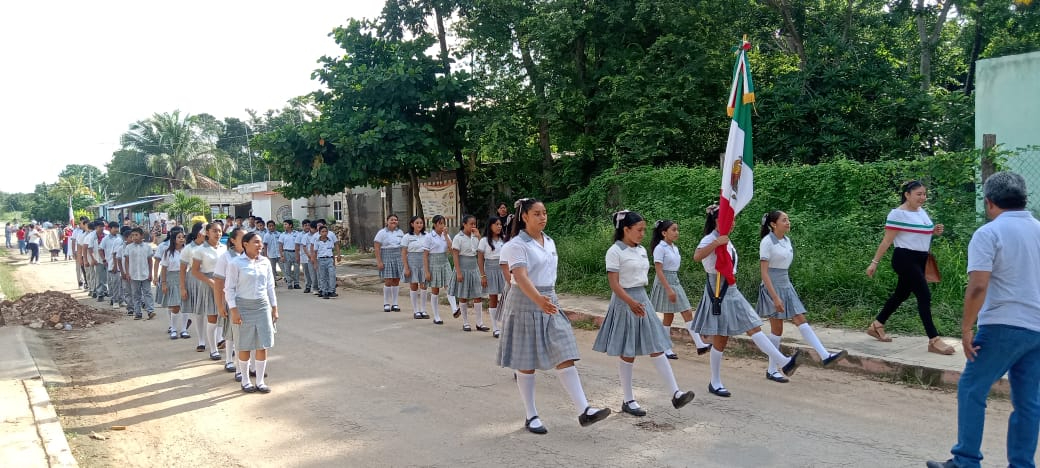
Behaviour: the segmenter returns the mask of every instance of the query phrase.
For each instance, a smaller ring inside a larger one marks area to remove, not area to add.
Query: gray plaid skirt
[[[447,253],[429,253],[430,273],[430,278],[428,278],[428,286],[432,288],[437,288],[448,287],[456,280],[454,272],[448,262]]]
[[[154,303],[161,306],[165,306],[166,294],[162,290],[163,281],[162,281],[161,276],[156,283],[156,287],[154,293]]]
[[[741,293],[735,284],[729,286],[722,301],[720,315],[714,315],[711,302],[716,274],[709,274],[703,297],[696,310],[692,330],[704,335],[737,336],[761,325],[761,321],[751,306]]]
[[[569,320],[562,310],[555,314],[546,314],[522,292],[513,291],[502,306],[503,324],[496,361],[499,366],[520,370],[549,370],[566,361],[580,359],[571,324]],[[553,303],[559,306],[557,297],[552,287],[537,287],[539,292],[552,298]]]
[[[407,258],[408,258],[409,275],[403,280],[408,283],[417,283],[422,284],[426,283],[424,269],[423,252],[408,252]]]
[[[483,289],[484,295],[498,295],[504,292],[505,288],[505,280],[499,263],[499,259],[489,259],[485,258],[484,267],[487,283],[487,287]]]
[[[383,264],[383,268],[380,272],[380,277],[383,279],[397,279],[403,277],[403,265],[400,248],[381,248],[380,253]]]
[[[192,275],[190,271],[185,271],[185,289],[187,293],[187,299],[182,301],[181,308],[181,313],[194,313],[194,303],[197,295],[198,281]],[[182,269],[186,266],[182,264]]]
[[[756,311],[760,317],[776,319],[791,319],[795,316],[806,312],[805,307],[798,296],[789,278],[789,270],[769,268],[768,273],[774,288],[784,306],[784,313],[776,312],[775,306],[764,283],[760,284]]]
[[[168,292],[162,293],[162,281],[157,289],[156,296],[162,294],[162,300],[157,303],[164,307],[177,307],[181,306],[180,286],[179,272],[167,272],[166,281]]]
[[[208,284],[200,282],[196,280],[196,292],[192,309],[198,315],[203,316],[218,315],[213,289]],[[204,273],[205,277],[212,278],[213,273]]]
[[[274,328],[271,313],[271,308],[265,295],[259,299],[236,298],[236,304],[243,323],[237,327],[239,335],[235,343],[236,350],[248,351],[272,348],[274,344]]]
[[[662,323],[658,317],[644,287],[624,288],[627,294],[644,306],[646,313],[643,317],[636,316],[628,305],[615,294],[612,295],[604,320],[593,345],[593,350],[613,356],[623,356],[630,357],[647,355],[666,351],[672,347],[671,338],[665,333]]]
[[[666,289],[659,282],[656,277],[650,293],[650,299],[656,311],[660,313],[676,313],[691,310],[691,305],[685,292],[679,281],[678,272],[665,270],[664,269],[663,273],[668,284],[676,294],[676,300],[674,303],[669,301]]]
[[[457,281],[454,277],[448,287],[449,295],[462,299],[479,298],[483,297],[483,288],[481,284],[481,279],[476,256],[471,256],[459,255],[459,265],[456,266],[461,273],[463,278],[462,282]]]

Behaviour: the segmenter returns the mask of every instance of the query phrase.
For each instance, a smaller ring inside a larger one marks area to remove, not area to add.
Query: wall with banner
[[[454,179],[449,180],[445,180],[425,182],[419,184],[419,197],[421,201],[424,213],[428,221],[435,215],[441,215],[445,217],[449,227],[457,227],[459,224],[459,199],[457,185]]]

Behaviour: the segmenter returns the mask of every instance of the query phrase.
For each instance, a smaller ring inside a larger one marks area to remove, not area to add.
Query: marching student
[[[162,278],[160,282],[163,293],[163,300],[160,305],[169,309],[172,324],[169,333],[170,340],[190,337],[187,330],[187,314],[181,314],[181,288],[180,284],[181,254],[184,248],[186,236],[180,227],[175,227],[168,232],[172,237],[166,250],[162,252],[160,259],[160,269],[159,273]]]
[[[204,338],[206,345],[206,349],[210,351],[210,359],[216,361],[221,359],[221,355],[217,348],[218,335],[222,336],[223,332],[217,330],[218,314],[214,291],[215,283],[213,279],[216,263],[220,256],[226,252],[227,248],[219,242],[223,233],[219,223],[211,222],[205,228],[206,241],[192,250],[192,264],[191,273],[198,282],[196,298],[194,305],[195,313],[206,319]]]
[[[722,235],[716,230],[719,206],[710,204],[706,209],[706,220],[702,238],[694,254],[694,260],[701,262],[707,277],[704,295],[698,306],[694,319],[694,330],[703,335],[713,335],[710,358],[711,376],[708,391],[716,396],[728,397],[732,394],[726,389],[721,380],[721,368],[723,353],[730,337],[742,333],[749,335],[757,347],[779,365],[785,376],[791,376],[800,364],[798,358],[801,352],[797,350],[789,357],[784,355],[761,330],[761,321],[755,313],[754,309],[743,296],[735,284],[727,285],[725,278],[720,278],[715,266],[716,260],[715,248],[722,246],[726,247],[732,260],[734,274],[736,274],[738,263],[737,251],[729,239],[728,235]],[[714,291],[717,278],[721,283],[721,302],[716,306],[714,301]]]
[[[104,253],[105,263],[107,270],[106,274],[110,299],[110,307],[115,308],[119,308],[119,304],[123,296],[122,285],[122,278],[119,272],[119,262],[117,256],[117,252],[123,248],[124,241],[120,234],[119,224],[115,222],[108,223],[109,233],[102,243],[102,249]]]
[[[134,320],[141,320],[146,309],[149,321],[155,317],[153,298],[151,289],[152,259],[153,261],[151,246],[142,242],[144,231],[140,228],[133,228],[130,235],[130,244],[124,249],[124,275],[130,281],[131,291],[130,311],[134,312]]]
[[[281,260],[281,249],[280,234],[277,230],[277,224],[272,220],[266,222],[267,226],[266,233],[263,234],[264,249],[263,253],[269,260],[271,265],[277,281],[278,275],[278,270]],[[282,274],[284,277],[284,266],[283,264]]]
[[[134,315],[129,305],[131,302],[131,286],[129,278],[124,270],[124,260],[127,248],[130,243],[130,237],[132,228],[124,225],[119,230],[119,234],[122,241],[119,247],[115,252],[114,258],[118,264],[117,270],[120,277],[121,296],[117,299],[121,306],[127,307],[127,315]]]
[[[80,288],[84,287],[85,281],[83,270],[80,266],[78,260],[79,256],[78,253],[78,243],[82,236],[83,230],[81,225],[86,218],[80,218],[80,224],[76,224],[68,241],[68,255],[72,257],[76,264],[75,266],[77,279],[78,284]]]
[[[503,326],[496,361],[499,366],[514,369],[519,392],[526,411],[525,429],[536,434],[544,434],[548,432],[538,416],[535,401],[535,370],[547,370],[555,368],[561,384],[579,413],[578,418],[580,426],[587,426],[605,419],[612,411],[608,408],[595,408],[589,405],[574,363],[580,359],[571,324],[560,308],[555,289],[558,259],[555,243],[544,231],[548,219],[544,204],[537,200],[526,198],[517,201],[515,205],[517,214],[510,242],[504,245],[501,258],[506,260],[511,273],[515,291],[507,295],[503,307]]]
[[[670,337],[670,329],[676,312],[680,313],[684,320],[685,327],[691,336],[697,348],[698,356],[708,352],[711,347],[703,341],[701,335],[693,331],[693,316],[689,299],[679,281],[678,273],[681,263],[681,256],[675,244],[679,235],[678,224],[671,220],[657,220],[655,224],[650,247],[653,254],[655,277],[650,296],[652,305],[656,311],[664,314],[662,321],[666,334]],[[677,359],[678,357],[670,347],[665,352],[667,359]]]
[[[635,400],[633,390],[633,365],[636,356],[649,355],[658,373],[670,391],[671,403],[678,410],[694,399],[694,392],[680,390],[668,359],[663,353],[671,346],[671,339],[665,331],[647,294],[645,288],[648,282],[647,273],[650,263],[645,249],[641,244],[645,236],[646,226],[645,220],[636,212],[620,211],[612,215],[612,222],[615,229],[613,245],[607,250],[605,257],[606,270],[612,294],[605,318],[594,343],[593,350],[612,356],[619,356],[618,371],[623,394],[621,411],[638,417],[645,416],[646,412]]]
[[[91,296],[94,296],[93,290],[96,286],[93,279],[94,275],[87,254],[87,244],[90,234],[93,230],[92,223],[85,217],[81,219],[81,231],[76,241],[77,248],[76,257],[81,268],[84,276],[83,286],[84,290],[89,291]],[[24,233],[23,229],[18,231]]]
[[[315,224],[316,228],[314,233],[315,241],[320,237],[320,232],[322,227],[328,228],[327,237],[332,242],[330,254],[333,259],[333,273],[331,276],[331,288],[326,295],[330,298],[338,297],[337,288],[338,287],[335,274],[335,265],[338,261],[339,257],[339,249],[338,238],[331,228],[330,229],[327,222],[324,218],[316,220]]]
[[[278,237],[281,243],[282,259],[283,264],[282,269],[288,289],[301,289],[299,281],[299,275],[300,261],[296,251],[297,247],[297,234],[294,230],[294,222],[291,220],[284,220],[283,225],[284,232]]]
[[[488,219],[483,239],[481,238],[477,248],[477,264],[480,271],[483,293],[488,296],[488,310],[491,317],[494,338],[499,338],[501,331],[501,315],[499,311],[500,295],[504,292],[505,278],[500,265],[501,251],[504,244],[502,232],[503,226],[500,217],[493,216]]]
[[[161,260],[164,252],[168,250],[170,242],[174,238],[169,234],[160,242],[157,234],[153,239],[158,245],[153,252],[152,271],[152,280],[155,287],[154,296],[154,303],[161,306],[164,302],[164,292],[161,281],[162,279],[159,270],[161,266]],[[174,329],[174,318],[172,312],[168,310],[169,322],[167,333],[171,333]]]
[[[448,295],[456,298],[460,306],[453,315],[457,319],[461,312],[463,320],[463,331],[468,332],[472,330],[469,322],[469,307],[471,302],[477,317],[477,331],[487,332],[491,329],[483,324],[482,298],[483,292],[480,269],[478,268],[477,255],[480,239],[475,216],[465,214],[462,218],[462,227],[452,241],[451,246],[455,269],[455,280],[450,285]]]
[[[305,294],[311,293],[312,289],[316,289],[315,284],[315,273],[313,261],[312,241],[313,225],[310,220],[306,220],[301,221],[302,232],[298,235],[296,243],[298,256],[300,260],[300,264],[303,270],[305,278],[305,284],[303,292]]]
[[[102,244],[107,234],[105,230],[107,226],[106,222],[102,220],[97,220],[93,225],[93,231],[88,236],[87,250],[90,255],[91,264],[94,270],[95,283],[93,292],[98,302],[103,302],[104,298],[109,294],[107,283],[107,269],[104,263],[104,253],[102,249]]]
[[[193,274],[192,269],[195,249],[200,248],[205,241],[206,235],[204,229],[206,224],[196,221],[186,239],[186,243],[180,254],[181,267],[178,274],[180,282],[181,308],[186,320],[186,329],[190,328],[192,321],[191,315],[200,315],[195,318],[194,322],[196,326],[197,343],[196,352],[202,352],[206,350],[205,331],[205,317],[198,314],[196,304],[200,284]],[[181,339],[190,338],[190,334],[182,332]]]
[[[788,215],[783,211],[775,210],[764,215],[760,232],[760,267],[762,280],[759,289],[756,311],[761,318],[769,319],[771,332],[768,338],[779,349],[785,319],[796,324],[805,341],[811,345],[817,353],[825,367],[839,360],[848,353],[844,350],[832,354],[825,348],[804,316],[806,310],[790,280],[789,269],[794,257],[794,250],[792,242],[787,234],[791,225]],[[771,357],[766,373],[766,379],[780,383],[786,383],[789,379],[777,371],[777,364]]]
[[[424,257],[425,219],[421,216],[413,216],[409,222],[409,230],[401,239],[404,274],[405,281],[409,284],[410,291],[409,293],[412,306],[414,319],[430,319],[426,311],[426,303],[428,299],[427,280],[424,269]]]
[[[335,269],[335,260],[334,255],[335,241],[330,238],[328,227],[321,225],[319,228],[319,237],[314,243],[314,249],[316,254],[319,298],[328,299],[332,299],[334,291],[334,285],[336,280]]]
[[[401,256],[401,241],[404,234],[402,230],[398,229],[399,220],[396,214],[391,214],[386,219],[386,227],[377,232],[374,241],[375,256],[377,263],[377,267],[384,282],[384,303],[383,312],[399,312],[398,300],[400,279],[403,272],[403,264]]]
[[[447,234],[446,219],[441,215],[436,215],[432,218],[433,230],[425,236],[423,250],[424,276],[428,283],[430,294],[430,303],[433,314],[433,323],[442,326],[443,322],[439,314],[439,293],[441,288],[447,289],[455,279],[448,261],[448,252],[451,248],[451,241]],[[454,297],[448,295],[448,300],[453,311],[455,308]]]
[[[256,233],[247,233],[242,239],[244,254],[237,257],[228,265],[224,294],[231,313],[231,321],[239,328],[238,347],[238,369],[246,369],[251,358],[255,357],[255,367],[256,381],[255,385],[251,382],[250,373],[242,372],[241,388],[244,393],[270,393],[270,388],[265,384],[267,352],[274,344],[274,324],[278,319],[278,311],[273,272],[268,259],[260,255],[262,241]]]
[[[213,271],[214,289],[214,298],[218,311],[218,328],[223,330],[222,338],[225,343],[225,371],[236,373],[235,380],[240,382],[243,369],[237,369],[235,363],[236,356],[235,347],[239,333],[239,327],[231,322],[225,296],[225,281],[229,264],[239,255],[243,252],[243,237],[248,231],[244,228],[235,228],[228,234],[227,249],[217,260]]]

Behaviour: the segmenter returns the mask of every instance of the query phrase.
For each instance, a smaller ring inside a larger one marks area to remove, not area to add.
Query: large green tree
[[[201,117],[188,115],[181,116],[179,110],[171,113],[157,113],[147,119],[138,121],[130,125],[130,130],[122,135],[121,144],[124,149],[133,150],[144,159],[151,176],[162,180],[167,190],[171,191],[183,188],[197,188],[200,184],[201,176],[207,176],[217,180],[224,180],[224,174],[234,168],[234,161],[216,146],[220,129],[211,116],[205,115]]]

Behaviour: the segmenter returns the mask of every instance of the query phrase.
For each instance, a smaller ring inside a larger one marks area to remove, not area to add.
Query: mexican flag
[[[745,40],[739,45],[727,107],[727,114],[732,117],[722,173],[721,190],[717,228],[720,234],[727,235],[732,231],[735,217],[751,200],[753,193],[753,184],[752,133],[751,122],[752,104],[755,99],[753,87],[746,54],[751,44]],[[735,284],[734,265],[726,245],[716,249],[716,270],[726,279],[728,284]]]

